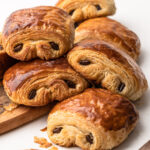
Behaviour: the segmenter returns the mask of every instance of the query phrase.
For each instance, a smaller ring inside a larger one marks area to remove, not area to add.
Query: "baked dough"
[[[137,60],[139,56],[140,52],[140,41],[137,35],[133,32],[118,22],[114,20],[104,17],[100,18],[90,19],[79,25],[80,26],[76,29],[75,36],[75,43],[77,43],[85,39],[96,39],[103,40],[107,42],[112,44],[121,50],[122,50],[128,54],[134,59]]]
[[[8,70],[4,75],[3,83],[5,91],[8,96],[13,102],[30,106],[42,106],[47,104],[55,100],[60,101],[67,98],[77,94],[81,92],[86,88],[88,87],[88,85],[87,81],[83,78],[70,67],[65,58],[62,58],[57,60],[51,61],[36,60],[29,62],[20,62],[15,65]]]
[[[138,118],[138,114],[135,108],[132,103],[125,98],[117,94],[114,94],[109,91],[101,89],[87,89],[84,93],[77,95],[66,100],[56,105],[50,113],[48,119],[48,125],[47,127],[48,135],[51,141],[56,144],[67,147],[74,146],[78,146],[86,150],[107,150],[117,146],[125,140],[131,131],[135,128]]]
[[[37,57],[46,60],[54,59],[59,57],[63,55],[65,53],[72,47],[74,40],[74,27],[73,22],[70,16],[64,11],[60,9],[55,7],[45,6],[41,6],[39,7],[19,10],[11,14],[8,18],[5,24],[2,34],[3,43],[7,53],[11,56],[19,60],[23,61],[27,61]]]
[[[7,55],[3,46],[1,36],[1,32],[0,35],[0,83],[3,77],[4,72],[12,65],[17,62],[15,61],[17,60],[15,60]]]
[[[114,93],[118,93],[125,96],[131,100],[136,100],[140,98],[146,90],[148,86],[147,81],[141,69],[131,57],[122,51],[118,49],[112,45],[106,42],[98,40],[85,40],[75,45],[75,47],[69,52],[68,57],[68,61],[73,68],[87,79],[88,79],[94,82],[99,87],[105,88],[114,92]]]
[[[75,21],[75,26],[77,26],[79,22],[80,22],[86,19],[98,17],[112,15],[114,14],[116,10],[114,0],[59,0],[56,6],[62,9],[63,9],[71,15],[73,20]]]

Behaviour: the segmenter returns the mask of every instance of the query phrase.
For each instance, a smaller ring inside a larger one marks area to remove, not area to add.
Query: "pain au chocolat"
[[[98,87],[105,88],[112,91],[112,92],[121,94],[134,101],[140,98],[147,89],[148,87],[147,81],[141,69],[131,57],[122,51],[118,49],[112,45],[106,42],[98,40],[84,40],[84,41],[77,43],[74,47],[68,54],[68,61],[73,68],[87,79],[94,82],[97,86]]]
[[[121,143],[127,138],[129,134],[135,127],[138,120],[138,114],[134,105],[125,98],[117,94],[114,94],[109,91],[102,89],[91,89],[93,88],[85,90],[82,94],[77,95],[57,104],[50,113],[48,119],[48,124],[47,129],[48,135],[51,141],[56,144],[67,147],[74,146],[78,146],[85,150],[106,150],[111,149],[117,146]]]
[[[35,60],[30,62],[20,62],[18,63],[12,67],[5,73],[3,81],[4,88],[6,93],[11,100],[16,103],[31,106],[42,106],[47,104],[55,100],[60,101],[77,94],[81,92],[86,88],[88,87],[88,85],[87,81],[83,78],[70,67],[65,58],[61,58],[61,59],[50,61],[39,60]]]
[[[72,18],[75,22],[75,27],[81,22],[87,19],[92,18],[104,16],[112,15],[114,14],[116,10],[114,0],[59,0],[56,6],[64,10],[72,16]]]
[[[72,47],[74,40],[74,27],[73,22],[70,16],[64,11],[58,8],[49,6],[40,6],[38,7],[37,7],[26,9],[19,10],[11,14],[6,21],[2,34],[3,43],[6,49],[6,52],[11,56],[17,59],[22,61],[26,61],[30,60],[34,58],[38,58],[46,60],[57,58],[61,56],[65,53]]]
[[[12,59],[14,58],[9,57],[5,51],[5,47],[4,49],[2,42],[1,33],[0,34],[0,83],[3,77],[4,72],[12,65],[17,62],[15,61],[17,60]]]
[[[137,35],[133,32],[118,22],[109,18],[103,17],[102,18],[98,18],[90,19],[80,24],[76,30],[75,35],[75,43],[77,43],[85,39],[96,39],[103,40],[107,42],[112,44],[121,50],[122,50],[132,57],[133,59],[137,60],[139,56],[140,52],[140,41]]]

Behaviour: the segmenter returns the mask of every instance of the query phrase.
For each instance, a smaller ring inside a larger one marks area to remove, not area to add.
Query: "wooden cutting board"
[[[54,104],[49,105],[42,107],[28,107],[19,105],[14,109],[10,111],[8,111],[7,112],[6,107],[8,107],[11,102],[8,97],[7,97],[1,84],[0,82],[0,134],[2,134],[20,126],[29,122],[33,120],[37,119],[37,118],[49,113],[50,109],[52,108]]]

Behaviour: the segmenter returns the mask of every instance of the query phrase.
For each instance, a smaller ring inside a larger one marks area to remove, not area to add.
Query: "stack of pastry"
[[[140,41],[136,34],[118,22],[106,17],[115,13],[115,5],[113,0],[59,0],[55,7],[47,6],[43,6],[27,9],[20,10],[13,13],[7,19],[2,32],[2,40],[3,44],[0,45],[0,49],[4,49],[4,53],[8,59],[15,59],[20,61],[8,69],[3,76],[3,83],[5,91],[9,98],[15,103],[30,106],[43,106],[55,101],[59,101],[49,114],[48,121],[48,135],[51,141],[59,145],[67,147],[74,146],[78,146],[83,149],[92,150],[105,150],[114,148],[124,141],[135,127],[138,120],[138,113],[134,105],[129,101],[137,101],[144,93],[148,87],[146,79],[142,71],[136,62],[140,53]],[[0,52],[0,62],[5,58]],[[1,74],[9,67],[6,67]]]

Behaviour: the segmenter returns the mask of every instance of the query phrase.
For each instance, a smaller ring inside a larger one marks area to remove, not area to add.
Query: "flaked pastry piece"
[[[90,19],[79,25],[80,26],[76,29],[75,36],[75,43],[77,43],[85,39],[96,39],[103,40],[115,46],[121,50],[122,50],[132,57],[133,59],[137,60],[139,56],[140,52],[140,41],[137,35],[133,32],[118,22],[114,20],[104,17],[100,18]]]
[[[73,22],[70,16],[64,11],[60,9],[55,7],[45,6],[41,6],[32,8],[28,9],[25,9],[19,10],[11,14],[6,21],[2,34],[3,43],[6,49],[6,52],[11,56],[19,60],[26,61],[30,60],[37,57],[43,59],[47,60],[57,58],[61,56],[65,53],[72,47],[74,40],[74,27]]]
[[[12,58],[7,55],[3,46],[1,36],[1,32],[0,35],[0,80],[2,80],[4,72],[12,65],[15,63],[17,62]]]
[[[72,16],[72,18],[75,22],[75,27],[78,26],[79,23],[87,19],[92,18],[104,16],[112,15],[114,14],[116,10],[114,0],[59,0],[56,6],[64,10]]]
[[[69,52],[68,57],[68,61],[73,68],[82,75],[89,80],[94,81],[97,86],[108,89],[115,93],[118,93],[125,96],[131,100],[136,100],[140,98],[146,90],[148,86],[147,81],[141,69],[131,57],[119,49],[118,49],[112,45],[103,41],[97,40],[85,40],[75,45],[75,47]]]
[[[51,61],[36,60],[29,62],[22,62],[18,63],[12,67],[5,73],[3,81],[4,88],[8,96],[13,102],[30,106],[42,106],[47,104],[55,100],[60,101],[67,98],[77,94],[81,92],[86,88],[88,87],[88,85],[87,81],[83,78],[70,67],[65,58],[62,58],[57,60]]]
[[[107,150],[117,146],[125,140],[128,136],[131,131],[135,128],[138,118],[138,114],[135,108],[132,103],[127,100],[126,98],[121,96],[117,94],[114,94],[109,91],[101,89],[87,89],[84,93],[77,95],[66,100],[56,105],[50,113],[48,119],[48,127],[47,125],[49,139],[56,144],[67,147],[74,146],[78,146],[85,150]]]

